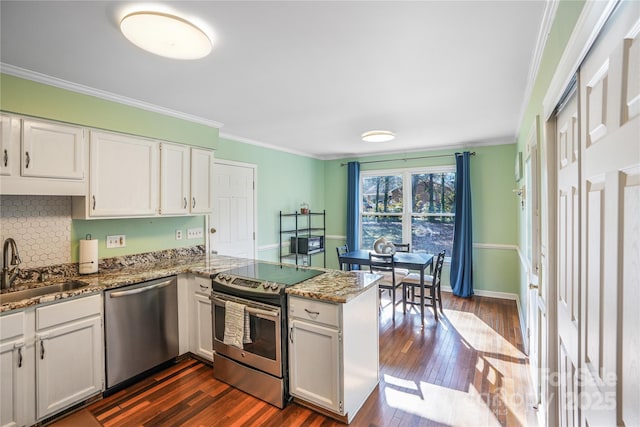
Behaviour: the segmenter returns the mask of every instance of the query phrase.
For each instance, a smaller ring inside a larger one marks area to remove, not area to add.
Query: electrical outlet
[[[187,239],[195,239],[202,238],[203,236],[203,228],[199,227],[201,228],[189,228],[187,231]]]
[[[178,229],[179,230],[175,230],[175,239],[178,240],[182,240],[183,236],[182,238],[182,230]]]
[[[126,235],[114,235],[110,236],[106,236],[106,247],[109,248],[116,248],[125,247],[126,245]]]

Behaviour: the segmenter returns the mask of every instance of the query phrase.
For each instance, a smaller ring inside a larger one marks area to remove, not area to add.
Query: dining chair
[[[411,252],[410,249],[410,243],[393,243],[396,252]]]
[[[394,249],[395,247],[395,252],[405,252],[409,253],[410,251],[410,243],[393,243]],[[395,270],[397,275],[403,275],[405,276],[409,274],[409,270],[405,268],[396,268]]]
[[[380,274],[384,276],[378,284],[381,294],[383,290],[387,290],[390,292],[392,300],[393,318],[395,321],[396,293],[397,289],[402,286],[401,281],[396,275],[395,266],[395,261],[392,254],[383,254],[369,253],[369,264],[371,273]]]
[[[339,270],[343,270],[342,255],[350,251],[347,244],[344,245],[336,247],[337,254],[339,266]]]
[[[440,313],[443,313],[441,293],[441,275],[446,251],[442,250],[437,256],[432,277],[425,274],[424,281],[424,289],[430,291],[429,294],[424,296],[425,306],[433,307],[435,320],[437,320],[437,309],[439,305]],[[420,287],[420,274],[416,273],[410,273],[401,280],[403,296],[403,312],[406,313],[406,305],[419,305],[420,302],[415,302],[416,292]]]

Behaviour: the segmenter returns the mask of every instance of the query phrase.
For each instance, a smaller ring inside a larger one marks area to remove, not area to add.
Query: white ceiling
[[[184,16],[202,21],[215,35],[215,46],[208,58],[192,61],[180,61],[154,56],[130,44],[119,31],[117,23],[131,3],[90,1],[1,1],[1,56],[2,71],[65,85],[64,81],[102,91],[102,95],[122,97],[183,114],[203,123],[221,124],[221,135],[325,159],[389,152],[400,153],[445,147],[513,143],[524,106],[546,2],[538,1],[200,1],[165,2],[161,4]],[[363,143],[359,134],[370,129],[389,129],[397,134],[391,143]]]

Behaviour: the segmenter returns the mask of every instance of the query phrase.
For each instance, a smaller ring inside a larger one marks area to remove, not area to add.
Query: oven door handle
[[[249,305],[245,305],[245,311],[251,314],[255,314],[259,317],[270,319],[276,319],[280,316],[278,311],[269,311],[253,307]],[[211,299],[215,304],[219,306],[224,307],[226,301],[215,296],[212,296]]]

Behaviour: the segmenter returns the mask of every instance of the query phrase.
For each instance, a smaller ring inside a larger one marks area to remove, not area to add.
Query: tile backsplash
[[[71,263],[71,197],[61,196],[24,196],[2,195],[0,199],[0,238],[3,243],[6,238],[11,237],[16,241],[22,262],[20,268],[33,268],[56,264]]]

